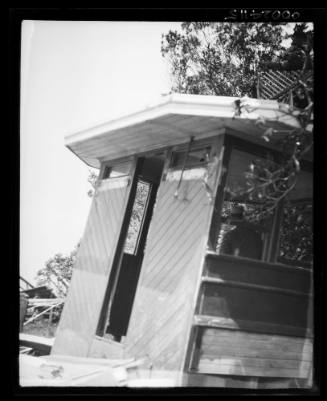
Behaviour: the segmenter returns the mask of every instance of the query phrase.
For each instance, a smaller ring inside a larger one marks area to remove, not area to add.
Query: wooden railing
[[[289,103],[294,93],[301,85],[298,80],[301,78],[301,71],[273,71],[271,70],[269,71],[262,72],[258,80],[258,86],[257,97],[264,99],[275,99],[282,102]],[[302,79],[306,80],[312,78],[312,71],[307,71],[305,75]]]

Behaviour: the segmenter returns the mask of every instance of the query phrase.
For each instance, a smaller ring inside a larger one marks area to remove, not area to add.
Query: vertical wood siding
[[[142,269],[126,340],[126,356],[142,357],[148,356],[156,369],[182,370],[185,346],[188,340],[189,321],[192,317],[196,293],[197,279],[201,266],[200,266],[206,243],[209,226],[209,212],[211,208],[202,180],[183,181],[179,191],[179,200],[174,197],[178,181],[166,181],[161,183],[159,190],[147,241]]]
[[[52,351],[53,354],[63,354],[79,356],[87,356],[95,333],[104,296],[108,281],[113,256],[124,212],[127,194],[127,181],[122,181],[122,185],[101,185],[96,196],[94,197],[83,238],[78,251],[68,295],[65,304]]]

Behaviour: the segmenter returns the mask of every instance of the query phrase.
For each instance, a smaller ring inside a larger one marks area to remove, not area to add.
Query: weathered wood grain
[[[275,286],[269,286],[260,284],[256,284],[249,282],[245,282],[238,280],[227,280],[219,278],[207,277],[203,277],[201,282],[205,283],[229,286],[247,289],[251,290],[255,290],[271,292],[278,293],[286,295],[304,297],[310,297],[313,295],[307,292],[296,291],[292,289],[288,289],[282,288]]]
[[[200,374],[184,374],[183,386],[188,387],[209,387],[255,389],[271,389],[275,390],[290,389],[298,389],[300,388],[307,389],[311,388],[312,384],[308,380],[304,379],[282,378],[260,377],[251,377],[209,374]]]
[[[199,351],[198,362],[192,369],[199,373],[216,374],[269,377],[273,377],[277,378],[282,377],[308,379],[312,365],[312,340],[305,338],[295,338],[286,336],[250,333],[242,331],[238,331],[208,328],[204,330]]]
[[[208,215],[211,207],[201,180],[192,180],[182,183],[179,193],[181,199],[176,199],[174,195],[178,181],[163,181],[160,186],[149,232],[142,269],[126,341],[126,356],[144,357],[146,355],[153,361],[157,369],[181,370],[183,365],[183,352],[189,328],[187,324],[192,316],[195,293],[196,279],[199,273],[201,258],[205,250],[204,234],[208,231],[209,222]],[[182,200],[185,195],[187,201]]]
[[[306,378],[308,374],[311,364],[307,362],[303,371],[298,370],[298,366],[292,366],[288,363],[273,364],[267,360],[253,360],[251,363],[243,358],[238,359],[228,360],[221,359],[215,360],[201,360],[199,364],[198,371],[200,373],[215,374],[238,375],[249,376],[247,377],[255,376],[259,376],[297,378]]]
[[[293,292],[284,290],[281,293],[278,289],[267,291],[266,287],[254,286],[243,287],[231,284],[227,281],[219,283],[203,283],[202,288],[203,294],[202,303],[199,307],[198,314],[224,317],[233,319],[242,327],[242,321],[252,321],[280,325],[297,327],[305,329],[312,329],[307,313],[310,306],[308,297],[299,295]]]
[[[202,327],[212,327],[225,329],[238,330],[242,329],[242,330],[250,332],[263,333],[278,334],[291,336],[298,337],[304,337],[313,338],[313,331],[307,328],[292,326],[284,324],[281,325],[268,322],[252,321],[239,319],[235,320],[231,318],[221,317],[216,317],[204,315],[194,315],[194,325]]]

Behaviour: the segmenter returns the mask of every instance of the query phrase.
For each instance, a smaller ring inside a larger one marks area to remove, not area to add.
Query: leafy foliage
[[[280,242],[280,253],[279,260],[288,263],[292,261],[297,261],[309,263],[312,263],[313,259],[313,244],[312,221],[312,204],[308,203],[302,203],[298,204],[290,204],[285,207],[283,211],[284,216],[280,234],[281,235]]]
[[[312,75],[307,73],[313,69],[312,31],[306,31],[306,24],[298,24],[295,28],[290,49],[281,56],[280,67],[286,69],[293,68],[301,66],[301,72],[295,92],[293,104],[288,105],[284,104],[280,104],[280,111],[286,115],[298,121],[298,128],[281,131],[275,130],[267,126],[264,120],[262,119],[256,123],[264,129],[263,134],[263,138],[268,142],[274,139],[274,134],[283,133],[283,138],[277,144],[282,152],[283,156],[281,160],[277,163],[268,160],[264,163],[255,165],[255,164],[250,165],[247,174],[250,196],[254,196],[261,197],[269,207],[274,208],[280,200],[286,198],[286,195],[296,187],[297,180],[301,169],[301,161],[305,155],[312,150],[313,144],[313,83]]]
[[[313,70],[313,56],[312,52],[313,44],[313,32],[306,23],[300,23],[295,25],[293,33],[285,35],[285,39],[291,39],[291,45],[280,54],[277,61],[270,61],[262,63],[262,68],[273,70],[280,70],[293,71],[305,69],[306,70]],[[304,67],[304,60],[306,64]]]
[[[253,96],[255,93],[257,73],[258,68],[266,63],[276,60],[283,50],[282,41],[286,35],[283,31],[281,25],[276,25],[260,23],[224,23],[202,22],[187,22],[182,24],[182,32],[170,31],[162,37],[161,52],[170,62],[173,85],[172,90],[181,93],[226,96]]]
[[[87,180],[92,187],[87,193],[87,194],[89,197],[93,197],[94,194],[96,189],[96,185],[98,177],[98,173],[97,173],[93,170],[89,169],[89,173],[88,178]]]
[[[64,255],[60,253],[56,254],[46,262],[44,267],[37,272],[36,281],[39,286],[45,285],[53,290],[57,297],[64,297],[67,295],[68,289],[72,274],[74,263],[75,263],[78,246],[68,255]]]

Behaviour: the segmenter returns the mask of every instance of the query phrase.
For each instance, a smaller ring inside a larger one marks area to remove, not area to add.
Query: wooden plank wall
[[[190,327],[190,321],[194,312],[196,292],[201,265],[201,261],[205,251],[209,226],[209,213],[212,207],[204,187],[202,179],[183,180],[179,192],[179,200],[174,197],[178,181],[163,181],[159,188],[157,199],[147,241],[144,260],[129,327],[126,339],[126,356],[141,357],[148,356],[155,369],[182,371]]]
[[[286,378],[297,378],[304,379],[308,378],[312,364],[312,339],[276,335],[252,333],[243,331],[213,328],[205,328],[202,336],[201,353],[197,369],[199,373],[265,377]]]
[[[233,319],[242,329],[242,322],[248,322],[265,323],[271,326],[270,331],[279,334],[292,334],[297,328],[299,333],[302,329],[304,336],[313,329],[312,295],[311,291],[312,283],[312,276],[310,271],[300,268],[271,264],[243,259],[235,259],[231,257],[209,255],[206,259],[202,290],[203,295],[200,300],[198,314],[223,317]]]
[[[239,258],[235,259],[233,256],[225,255],[218,255],[212,252],[207,255],[205,264],[204,275],[209,277],[218,278],[225,280],[238,280],[236,281],[252,284],[259,284],[306,293],[310,293],[312,281],[312,273],[310,270],[286,265],[276,264],[244,258]]]
[[[198,328],[195,350],[190,367],[192,385],[201,379],[195,378],[194,373],[210,375],[217,375],[216,384],[228,387],[224,374],[233,378],[229,385],[248,386],[271,388],[278,383],[285,387],[297,386],[308,387],[312,366],[313,351],[312,346],[313,338],[312,315],[312,277],[310,271],[300,268],[272,264],[227,256],[216,255],[211,252],[207,254],[197,310],[194,322]],[[294,384],[292,380],[301,380]],[[205,379],[209,383],[213,380]],[[245,376],[248,382],[244,382]]]
[[[194,387],[213,387],[230,388],[253,389],[274,389],[278,390],[285,389],[308,389],[312,387],[312,381],[305,379],[263,377],[254,377],[210,374],[186,373],[183,378],[183,386]]]
[[[280,293],[276,291],[268,289],[262,289],[262,286],[244,288],[240,287],[236,284],[223,283],[219,285],[209,283],[205,285],[203,301],[200,314],[212,316],[218,316],[230,318],[237,322],[248,321],[266,323],[271,325],[288,326],[306,329],[307,323],[308,298],[304,296],[297,296],[290,293]],[[242,327],[241,322],[238,326]]]
[[[128,191],[128,179],[111,179],[102,181],[97,194],[93,200],[84,235],[79,248],[70,286],[53,347],[52,354],[64,354],[76,356],[90,356],[89,351],[96,329],[108,281],[113,256],[124,212]]]

